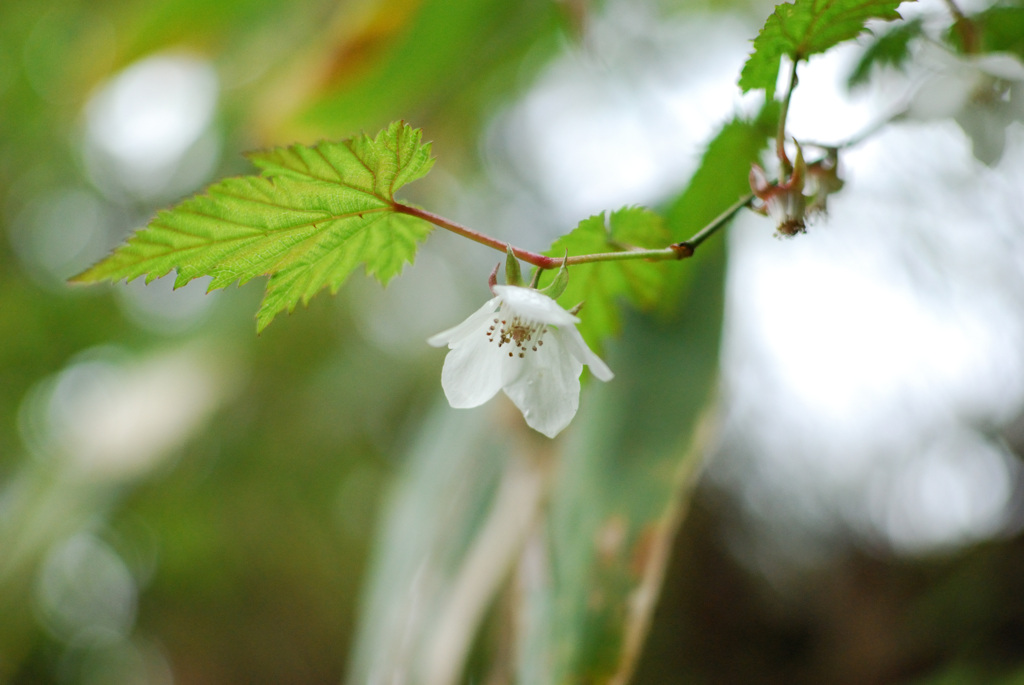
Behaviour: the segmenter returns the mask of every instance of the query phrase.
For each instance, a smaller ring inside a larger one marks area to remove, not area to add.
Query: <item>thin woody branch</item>
[[[597,262],[643,259],[653,261],[681,260],[692,256],[699,245],[725,225],[741,209],[749,205],[754,195],[749,193],[738,200],[689,239],[664,248],[648,249],[631,248],[619,251],[562,257],[551,257],[519,248],[426,210],[399,203],[393,205],[396,211],[428,221],[435,225],[501,252],[510,252],[521,260],[545,270],[559,268],[563,263],[568,266]]]
[[[677,253],[679,259],[691,257],[702,243],[730,221],[740,210],[750,205],[754,198],[753,193],[748,193],[739,199],[688,240],[677,243],[671,246]]]
[[[511,251],[518,259],[543,269],[556,268],[562,264],[563,259],[550,257],[512,246],[511,244],[486,235],[434,213],[415,207],[395,202],[394,207],[395,211],[423,219],[435,225],[501,252]]]

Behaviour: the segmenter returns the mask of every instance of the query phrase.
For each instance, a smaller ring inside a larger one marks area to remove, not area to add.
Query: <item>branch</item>
[[[671,248],[676,251],[679,259],[690,257],[695,253],[697,247],[731,220],[734,215],[753,201],[754,197],[753,193],[747,193],[688,240],[672,245]]]
[[[510,250],[519,259],[535,266],[545,269],[558,268],[562,263],[563,259],[550,257],[512,246],[511,244],[486,235],[426,210],[396,202],[393,206],[395,211],[425,220],[435,225],[506,254]]]
[[[749,205],[754,195],[749,192],[687,240],[659,249],[625,249],[620,251],[561,257],[551,257],[517,247],[425,210],[396,202],[395,211],[425,220],[437,226],[504,253],[511,251],[517,258],[541,269],[556,269],[564,264],[568,266],[597,262],[643,259],[651,261],[681,260],[692,256],[699,245],[725,225],[741,209]]]

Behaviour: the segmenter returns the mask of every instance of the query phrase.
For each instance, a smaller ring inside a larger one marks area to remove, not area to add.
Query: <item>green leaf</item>
[[[1024,7],[1011,5],[995,5],[970,18],[980,28],[981,48],[983,52],[1011,52],[1024,60]],[[950,40],[956,44],[961,42],[956,29],[951,29]]]
[[[511,513],[500,492],[510,473],[520,476],[523,463],[504,431],[494,429],[496,417],[452,410],[445,405],[430,413],[414,437],[404,458],[375,540],[373,557],[364,592],[363,610],[350,662],[348,683],[396,682],[427,683],[437,667],[450,664],[460,671],[465,649],[446,650],[446,663],[438,664],[438,646],[451,648],[452,631],[441,630],[457,616],[456,631],[474,633],[481,617],[476,610],[482,601],[490,605],[491,594],[505,577],[522,543],[521,526],[507,518],[533,519],[518,487]],[[503,523],[494,531],[495,519]]]
[[[709,433],[701,429],[706,410],[715,401],[726,267],[725,235],[716,235],[703,244],[691,259],[666,265],[670,274],[687,273],[689,279],[676,285],[670,278],[659,296],[669,316],[627,312],[622,340],[609,351],[608,362],[617,375],[612,383],[591,384],[573,425],[574,437],[559,456],[557,478],[549,498],[545,536],[516,588],[521,604],[518,683],[630,683],[657,598],[676,529],[685,512]],[[731,120],[709,145],[688,187],[671,205],[667,218],[673,241],[690,236],[747,193],[750,163],[765,149],[774,132],[778,108],[771,102],[755,121]]]
[[[698,169],[687,187],[666,209],[667,222],[673,241],[682,241],[701,230],[733,203],[750,193],[749,174],[751,164],[756,161],[777,128],[780,106],[775,100],[768,100],[754,121],[736,118],[726,123],[718,134],[707,146]],[[692,285],[694,270],[684,267],[669,270],[663,299],[659,309],[666,316],[676,315],[674,298]],[[702,246],[693,259],[700,259],[707,246]],[[720,240],[724,235],[710,240]]]
[[[664,262],[628,261],[591,262],[570,267],[568,285],[558,300],[567,308],[584,301],[579,331],[592,347],[599,349],[604,339],[619,332],[621,325],[620,305],[622,301],[638,309],[647,309],[657,302],[666,270]],[[628,246],[653,249],[666,247],[672,242],[663,219],[652,211],[638,207],[627,207],[607,215],[603,213],[584,220],[569,234],[555,241],[546,254],[559,258],[567,252],[572,255],[618,251]]]
[[[853,88],[867,83],[872,69],[876,66],[889,66],[900,69],[909,56],[909,45],[912,40],[922,35],[923,31],[923,23],[919,18],[901,24],[879,36],[869,45],[849,77],[848,86]]]
[[[105,259],[71,280],[79,282],[130,280],[146,273],[146,283],[176,270],[175,288],[200,276],[211,276],[209,291],[266,274],[271,277],[257,317],[257,331],[262,331],[280,310],[292,311],[299,302],[305,303],[326,286],[334,293],[358,265],[385,284],[413,259],[418,243],[431,230],[427,222],[397,212],[394,193],[403,185],[424,176],[431,168],[430,144],[421,144],[421,131],[397,121],[372,139],[365,135],[339,142],[322,142],[313,147],[297,145],[249,154],[249,158],[262,170],[262,175],[228,178],[211,185],[206,193],[186,200],[157,216]]]
[[[672,302],[686,314],[669,321],[629,310],[623,337],[607,360],[618,376],[611,384],[591,384],[574,426],[574,438],[559,457],[557,479],[548,499],[549,514],[542,540],[533,547],[544,556],[530,561],[536,569],[520,578],[522,624],[518,683],[625,683],[634,668],[656,600],[676,528],[685,509],[705,443],[698,428],[715,390],[724,287],[725,253],[721,239],[702,248],[707,252],[674,267],[694,270],[701,284]]]
[[[744,92],[760,88],[765,90],[769,100],[774,96],[782,56],[786,55],[793,61],[805,60],[811,55],[823,52],[843,41],[854,38],[865,30],[865,22],[871,19],[899,20],[900,16],[896,9],[903,0],[799,0],[777,5],[753,43],[754,50],[743,67],[738,84]]]

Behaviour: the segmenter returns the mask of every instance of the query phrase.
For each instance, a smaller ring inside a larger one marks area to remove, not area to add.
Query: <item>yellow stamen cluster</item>
[[[499,348],[507,344],[516,346],[517,350],[510,350],[507,356],[524,358],[528,351],[536,352],[539,346],[543,346],[543,336],[547,330],[545,325],[523,319],[517,316],[503,318],[499,317],[494,318],[486,333],[490,343],[497,339]]]

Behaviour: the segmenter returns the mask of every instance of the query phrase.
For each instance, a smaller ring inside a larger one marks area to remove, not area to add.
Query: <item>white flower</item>
[[[493,285],[495,296],[460,324],[429,338],[428,343],[439,348],[447,344],[450,349],[442,369],[442,385],[450,405],[455,408],[469,408],[481,405],[502,389],[522,413],[529,426],[549,437],[554,437],[570,423],[578,408],[582,367],[586,363],[597,378],[608,382],[614,375],[604,362],[591,351],[575,327],[580,320],[546,295],[534,289],[508,285]]]
[[[938,73],[923,83],[911,100],[907,113],[909,117],[924,120],[953,118],[971,140],[974,156],[989,166],[995,165],[1002,157],[1006,142],[1006,127],[1014,121],[1024,120],[1024,64],[1013,54],[995,53],[954,57],[943,51],[932,51],[925,56],[935,62]]]

